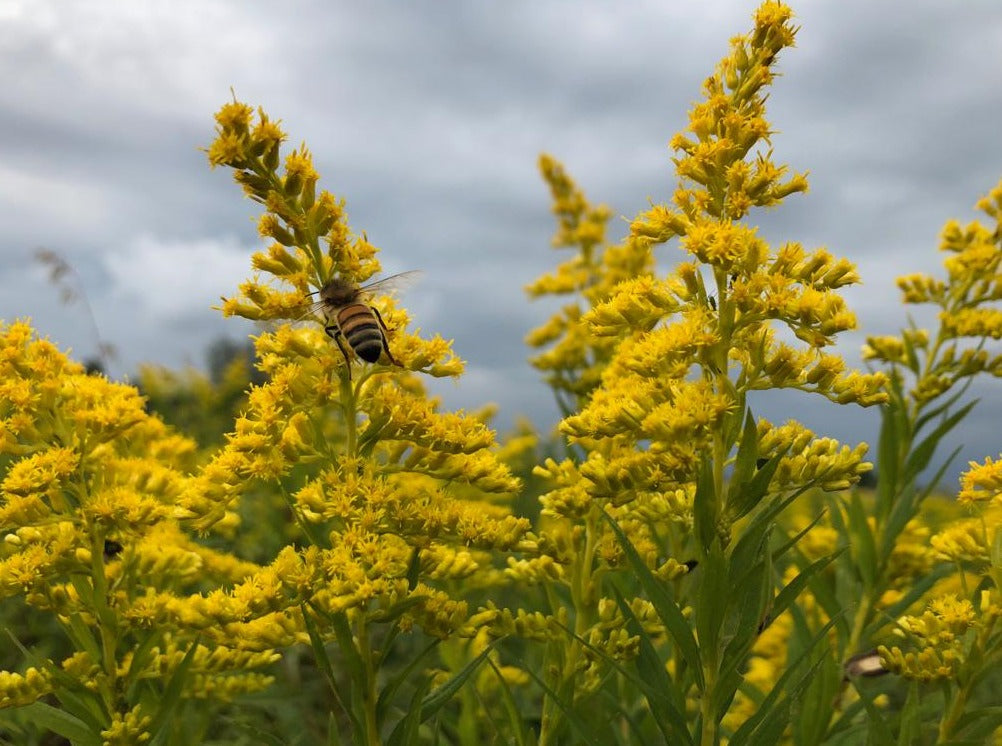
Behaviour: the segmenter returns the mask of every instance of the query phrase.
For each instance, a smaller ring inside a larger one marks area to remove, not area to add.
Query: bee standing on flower
[[[318,291],[319,299],[312,307],[312,311],[322,311],[327,322],[323,329],[337,344],[345,359],[350,380],[351,376],[350,357],[342,341],[342,337],[357,356],[366,362],[377,363],[384,352],[390,363],[399,366],[390,351],[386,334],[390,331],[377,310],[364,301],[364,297],[378,290],[396,289],[415,279],[420,272],[415,270],[394,275],[362,287],[343,278],[334,278]]]

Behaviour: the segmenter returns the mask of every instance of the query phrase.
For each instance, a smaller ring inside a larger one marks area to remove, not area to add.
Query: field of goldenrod
[[[325,305],[332,283],[354,290],[379,277],[378,249],[347,225],[344,203],[322,188],[306,147],[282,154],[286,134],[265,112],[235,101],[220,108],[209,163],[231,169],[244,194],[262,205],[259,232],[268,244],[222,313],[261,321],[252,371],[239,359],[216,381],[147,369],[138,388],[86,372],[20,320],[0,324],[0,614],[8,642],[0,651],[0,740],[12,744],[700,744],[989,744],[1002,722],[1002,629],[1001,463],[971,463],[959,485],[939,484],[937,445],[971,410],[966,384],[977,374],[1002,375],[989,343],[1002,335],[1002,183],[977,203],[988,222],[944,227],[945,275],[900,277],[904,303],[934,305],[939,325],[866,340],[867,371],[854,370],[832,350],[838,336],[858,323],[839,290],[860,280],[853,264],[822,249],[766,244],[750,221],[755,212],[808,189],[806,178],[773,161],[764,106],[778,55],[794,43],[790,9],[767,0],[707,81],[685,131],[670,139],[679,186],[669,199],[638,214],[620,245],[605,238],[612,210],[591,204],[556,159],[539,159],[558,223],[554,244],[570,257],[526,291],[567,301],[526,340],[564,415],[555,435],[537,434],[528,424],[499,442],[489,426],[491,412],[445,412],[425,393],[424,378],[463,374],[447,340],[411,333],[407,310],[379,289]],[[790,421],[770,423],[750,411],[750,392],[776,389],[882,411],[879,443],[845,445]],[[655,270],[655,249],[670,242],[686,257],[663,276]]]

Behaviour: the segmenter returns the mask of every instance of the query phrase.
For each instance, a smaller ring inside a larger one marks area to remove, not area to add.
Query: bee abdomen
[[[340,330],[349,344],[358,356],[367,362],[374,363],[378,361],[384,346],[384,335],[375,315],[369,307],[363,304],[352,304],[341,309],[337,315],[337,320]]]

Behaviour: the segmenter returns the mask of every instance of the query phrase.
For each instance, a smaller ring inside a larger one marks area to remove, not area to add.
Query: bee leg
[[[381,315],[378,310],[374,307],[370,307],[370,309],[374,314],[377,320],[386,332],[391,332],[396,331],[389,328],[385,323]]]
[[[390,362],[398,367],[403,367],[393,357],[390,351],[386,337],[384,334],[382,341],[382,346],[385,353]],[[392,332],[393,330],[389,329],[385,323],[381,315],[377,309],[371,306],[371,308],[377,320],[386,332]]]
[[[335,341],[345,360],[348,377],[349,382],[351,379],[351,363],[348,353],[341,340],[342,334],[338,326],[336,325],[329,325],[324,327],[324,332]]]

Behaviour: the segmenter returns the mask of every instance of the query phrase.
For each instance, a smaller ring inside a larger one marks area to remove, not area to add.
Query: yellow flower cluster
[[[27,603],[26,613],[52,617],[78,649],[61,663],[89,696],[97,697],[107,715],[105,742],[136,742],[153,713],[137,709],[120,682],[155,670],[159,676],[176,664],[163,662],[155,643],[171,640],[178,649],[190,646],[199,625],[190,623],[203,598],[196,590],[240,579],[258,568],[200,545],[185,535],[175,518],[190,468],[194,468],[195,445],[148,414],[136,389],[85,373],[81,367],[67,361],[48,341],[35,339],[27,323],[0,325],[0,386],[11,393],[1,399],[0,484],[0,595]],[[201,650],[213,666],[197,672],[243,682],[241,690],[257,690],[269,684],[271,677],[253,672],[275,660],[272,652],[250,659],[229,646],[233,641],[219,635]],[[66,691],[66,678],[53,675],[57,665],[48,661],[44,667],[0,675],[0,695],[7,705],[27,703],[52,690]],[[152,598],[173,611],[172,616],[144,614]],[[216,597],[226,598],[226,591],[215,590]],[[215,692],[198,695],[218,698]]]
[[[29,704],[50,693],[52,689],[51,674],[34,667],[30,667],[22,674],[5,671],[0,671],[0,708],[15,707]]]
[[[283,282],[288,289],[278,288],[256,277],[240,285],[240,297],[223,300],[223,315],[238,315],[255,320],[313,320],[324,324],[329,323],[317,315],[310,297],[336,279],[350,286],[358,286],[380,271],[376,248],[363,236],[353,236],[347,224],[344,203],[326,191],[317,192],[318,175],[305,146],[286,155],[283,169],[279,173],[280,151],[286,133],[260,109],[255,123],[253,109],[240,101],[224,105],[216,115],[217,137],[206,151],[211,165],[233,167],[235,180],[242,186],[246,195],[266,207],[259,221],[259,234],[273,241],[264,252],[256,252],[251,259],[255,269]],[[409,321],[405,312],[396,309],[387,297],[372,301],[393,334],[394,359],[405,368],[439,376],[458,376],[463,364],[453,356],[449,345],[439,337],[427,341],[403,331]],[[338,355],[330,361],[340,365],[338,350],[327,347],[327,356]],[[300,353],[312,343],[301,338]]]
[[[570,299],[555,316],[528,335],[526,341],[533,348],[548,348],[530,359],[532,365],[546,374],[545,379],[554,391],[564,414],[568,414],[584,402],[598,385],[602,371],[615,349],[617,341],[594,331],[581,322],[582,315],[609,297],[614,287],[621,282],[651,277],[654,259],[644,243],[629,238],[616,247],[606,244],[606,228],[612,212],[604,205],[592,206],[559,162],[545,153],[539,160],[539,167],[553,197],[553,213],[557,216],[559,225],[552,242],[554,247],[577,249],[576,255],[559,265],[553,273],[542,276],[525,288],[531,298],[547,295],[580,295],[584,303]]]
[[[878,651],[885,667],[903,676],[921,681],[928,681],[953,677],[964,659],[964,636],[968,630],[978,626],[978,616],[974,607],[969,601],[951,596],[944,596],[931,601],[926,611],[920,617],[906,616],[898,620],[897,634],[914,640],[920,648],[918,653],[904,653],[897,647],[879,646]]]
[[[997,503],[1002,497],[1002,459],[998,460],[987,457],[983,463],[970,462],[970,468],[961,477],[961,489],[957,498],[960,503],[968,505],[992,501]]]
[[[984,346],[986,340],[1002,339],[1002,312],[993,307],[1002,297],[1002,216],[999,205],[1002,200],[1002,181],[975,205],[993,219],[994,225],[984,225],[976,221],[963,228],[955,221],[949,221],[943,230],[939,249],[949,254],[944,261],[947,277],[945,281],[921,274],[906,275],[898,279],[904,302],[938,306],[940,327],[934,340],[925,329],[906,329],[900,336],[869,337],[863,349],[864,359],[879,360],[909,371],[916,378],[911,395],[918,406],[934,400],[960,381],[983,372],[1002,378],[1002,355],[990,353]],[[973,344],[965,346],[962,341],[969,338]]]
[[[101,731],[104,746],[131,746],[148,742],[151,736],[147,729],[152,723],[152,717],[142,714],[141,708],[137,707],[125,713],[114,713],[110,727]]]
[[[255,596],[271,611],[310,609],[322,629],[331,616],[345,613],[361,630],[401,603],[408,607],[400,623],[417,624],[433,635],[476,634],[475,614],[435,585],[459,578],[474,585],[505,581],[490,553],[537,550],[527,520],[514,517],[489,494],[505,498],[520,489],[520,483],[493,453],[495,435],[476,416],[439,411],[411,370],[438,376],[458,376],[463,366],[442,338],[426,340],[406,332],[408,314],[387,298],[371,299],[363,293],[360,302],[373,304],[388,328],[387,339],[400,367],[372,365],[351,376],[336,345],[315,326],[278,325],[255,339],[260,368],[268,379],[249,393],[247,407],[223,448],[187,484],[180,501],[187,517],[204,530],[240,510],[241,500],[253,499],[254,489],[287,491],[286,503],[299,529],[293,533],[306,549],[283,548],[270,566],[242,581],[260,585]],[[280,169],[280,146],[285,136],[264,112],[233,102],[217,112],[217,138],[208,149],[210,164],[230,166],[246,194],[266,208],[259,222],[260,234],[275,241],[252,259],[259,276],[241,285],[239,298],[224,301],[222,312],[257,319],[328,322],[316,315],[307,297],[335,280],[358,286],[379,271],[376,246],[349,231],[343,203],[324,191],[317,192],[318,176],[305,147],[291,152]],[[231,614],[233,624],[246,621]]]
[[[622,340],[602,374],[601,385],[579,411],[563,420],[561,431],[590,452],[580,472],[591,484],[583,491],[621,502],[648,490],[691,489],[701,454],[712,453],[718,486],[733,443],[721,437],[744,419],[748,392],[769,388],[794,388],[839,402],[868,406],[886,401],[885,375],[847,371],[841,357],[822,352],[839,332],[855,328],[855,318],[836,291],[859,280],[852,264],[821,249],[809,253],[793,242],[773,251],[750,227],[739,222],[752,207],[772,206],[789,194],[807,189],[799,174],[783,181],[786,168],[772,164],[768,152],[753,153],[756,146],[769,139],[762,90],[771,80],[770,66],[779,50],[793,42],[787,7],[768,2],[758,11],[754,33],[734,40],[732,53],[705,84],[706,99],[690,112],[689,132],[672,140],[681,182],[671,205],[656,205],[636,218],[630,227],[633,240],[649,246],[675,238],[696,261],[679,264],[665,280],[644,276],[625,280],[581,318],[596,338],[607,335]],[[764,456],[788,450],[777,473],[777,488],[796,488],[814,484],[833,491],[849,485],[870,467],[862,464],[865,446],[850,449],[827,439],[811,443],[803,430],[788,436],[761,422],[759,452]],[[775,340],[773,324],[783,324],[808,347],[801,352]],[[545,496],[548,501],[570,497],[565,489]],[[609,444],[596,453],[597,440]]]

